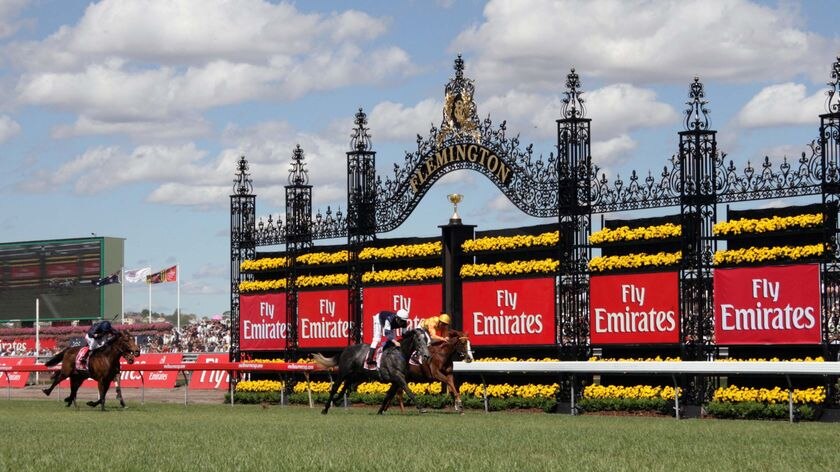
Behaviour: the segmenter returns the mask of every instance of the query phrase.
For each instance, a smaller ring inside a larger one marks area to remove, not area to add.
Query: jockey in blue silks
[[[396,312],[388,311],[382,311],[373,316],[373,335],[369,351],[366,362],[369,367],[375,366],[376,362],[374,358],[377,347],[383,335],[387,340],[387,342],[391,342],[399,347],[399,343],[396,339],[396,329],[407,327],[407,322],[409,314],[406,310],[401,309]]]
[[[87,366],[87,361],[92,351],[99,349],[105,345],[110,338],[110,335],[114,335],[118,334],[111,324],[108,320],[102,320],[93,324],[86,334],[85,339],[88,345],[89,349],[83,356],[82,363]]]

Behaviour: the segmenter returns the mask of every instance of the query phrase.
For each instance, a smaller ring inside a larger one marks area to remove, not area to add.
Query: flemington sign
[[[412,191],[416,194],[420,188],[424,186],[430,177],[440,170],[451,164],[462,162],[474,163],[484,169],[488,175],[494,176],[501,184],[506,185],[510,182],[512,175],[512,170],[510,166],[490,149],[480,144],[468,143],[470,144],[459,143],[444,148],[429,155],[416,167],[409,180]]]

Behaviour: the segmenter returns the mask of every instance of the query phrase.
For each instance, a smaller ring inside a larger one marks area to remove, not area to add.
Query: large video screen
[[[0,244],[0,320],[35,320],[35,299],[39,299],[39,316],[41,320],[96,318],[100,316],[102,303],[101,289],[90,282],[100,277],[104,250],[102,239],[28,242]]]

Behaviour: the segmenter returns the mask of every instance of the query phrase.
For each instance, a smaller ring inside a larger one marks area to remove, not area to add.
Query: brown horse
[[[409,364],[408,373],[408,381],[442,381],[453,398],[456,412],[463,412],[460,394],[455,385],[453,371],[453,363],[457,355],[461,357],[467,362],[473,362],[473,357],[468,334],[450,329],[445,341],[437,341],[429,346],[430,359],[421,365]],[[397,395],[401,413],[404,409],[401,390]]]
[[[124,357],[128,363],[132,364],[140,352],[139,348],[131,335],[125,331],[121,331],[103,347],[90,353],[88,360],[88,372],[80,371],[75,368],[75,361],[80,347],[69,347],[59,352],[45,363],[46,367],[61,364],[61,369],[54,373],[51,386],[42,390],[47,396],[63,379],[70,378],[71,385],[70,395],[64,399],[68,407],[75,403],[77,391],[85,379],[92,378],[98,382],[99,397],[97,401],[86,402],[88,406],[93,407],[100,405],[103,412],[105,408],[105,396],[112,382],[119,375],[120,369],[119,358]],[[122,403],[121,393],[117,385],[118,395]]]

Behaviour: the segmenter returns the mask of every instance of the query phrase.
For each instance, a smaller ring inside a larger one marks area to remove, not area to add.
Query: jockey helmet
[[[438,315],[438,319],[440,323],[443,323],[448,325],[451,324],[451,319],[449,315],[445,313]]]
[[[409,314],[406,310],[402,309],[401,309],[396,312],[396,316],[401,319],[403,320],[407,320],[409,316]]]

